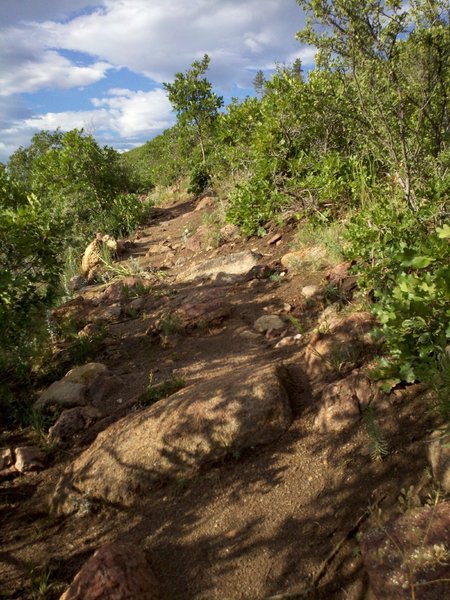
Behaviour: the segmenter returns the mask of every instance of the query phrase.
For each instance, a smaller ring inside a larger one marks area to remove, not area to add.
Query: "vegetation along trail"
[[[7,599],[282,599],[441,599],[450,596],[450,399],[448,98],[450,38],[445,2],[414,2],[408,14],[394,2],[336,2],[299,2],[324,29],[308,26],[298,34],[321,52],[316,68],[305,76],[299,62],[279,68],[268,81],[260,72],[255,81],[256,96],[225,106],[207,79],[208,55],[164,85],[177,116],[177,124],[143,146],[121,155],[80,131],[40,132],[0,170],[0,328],[1,457],[0,468],[0,597]]]

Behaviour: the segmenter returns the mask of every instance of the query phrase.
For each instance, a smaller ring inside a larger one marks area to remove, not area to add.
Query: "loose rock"
[[[254,329],[260,333],[265,333],[272,330],[280,330],[286,327],[286,323],[277,315],[264,315],[256,320],[254,324]]]
[[[7,448],[3,448],[5,449],[0,450],[0,472],[11,467],[12,466],[14,462],[13,455],[11,449]]]
[[[155,576],[147,563],[145,555],[135,544],[116,543],[105,544],[85,563],[66,592],[59,598],[62,600],[159,600],[159,586]]]
[[[15,461],[14,468],[21,473],[41,470],[45,468],[46,459],[44,453],[36,447],[33,446],[17,447],[14,452],[15,456]]]
[[[229,243],[238,240],[240,237],[240,229],[237,225],[231,224],[227,224],[220,229],[220,239],[222,243]]]
[[[307,299],[312,298],[318,295],[320,291],[319,287],[314,285],[310,285],[308,286],[304,286],[301,291],[302,295]]]

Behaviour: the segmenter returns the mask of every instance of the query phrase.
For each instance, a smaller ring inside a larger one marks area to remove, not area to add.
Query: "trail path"
[[[386,404],[387,417],[381,421],[391,454],[381,463],[370,458],[370,442],[362,419],[338,432],[320,433],[313,423],[320,408],[320,396],[306,364],[305,351],[326,305],[321,293],[307,300],[301,293],[305,285],[325,289],[326,268],[284,269],[278,260],[289,251],[295,231],[285,227],[278,243],[268,244],[269,238],[231,241],[215,249],[187,250],[185,242],[202,222],[202,215],[211,208],[196,209],[195,201],[185,201],[156,210],[152,221],[138,232],[135,243],[119,265],[133,257],[140,267],[156,275],[144,304],[106,323],[106,340],[96,358],[125,384],[109,396],[110,412],[83,432],[49,469],[8,481],[2,492],[6,501],[2,516],[3,540],[0,572],[5,598],[28,598],[30,566],[49,563],[56,585],[48,597],[58,597],[93,550],[108,541],[120,539],[144,550],[161,585],[161,598],[168,600],[246,600],[287,597],[353,599],[370,598],[355,536],[377,505],[394,505],[401,488],[416,484],[427,463],[422,442],[427,421],[418,415],[414,403]],[[250,368],[256,373],[273,364],[282,365],[285,385],[294,417],[289,430],[270,444],[251,448],[202,469],[197,476],[159,485],[129,506],[105,504],[86,514],[55,518],[49,515],[46,507],[65,468],[110,424],[140,408],[135,405],[152,372],[155,384],[179,377],[191,388],[220,375],[233,381],[241,366]],[[271,265],[273,276],[185,279],[192,265],[250,250],[259,254],[258,265]],[[287,322],[283,332],[261,333],[255,330],[254,321],[265,315],[278,315]],[[203,325],[196,307],[204,301],[214,310],[218,300],[228,303],[228,314]],[[297,336],[298,330],[286,316],[293,315],[302,328],[301,338],[275,348],[282,338]],[[169,319],[179,310],[189,324],[181,329]],[[343,378],[355,365],[342,364],[333,379]],[[99,287],[80,290],[85,299],[98,293]]]

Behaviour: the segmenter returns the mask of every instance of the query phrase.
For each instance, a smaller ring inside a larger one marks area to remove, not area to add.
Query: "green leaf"
[[[427,267],[435,261],[435,258],[428,256],[416,256],[411,259],[403,261],[401,264],[402,266],[409,267],[416,269],[421,269]]]
[[[401,379],[397,378],[392,378],[384,381],[380,386],[380,390],[387,394],[391,392],[391,391],[395,386],[401,382]]]
[[[450,227],[448,224],[444,224],[442,228],[438,227],[436,230],[436,232],[439,238],[444,239],[449,239],[450,237]]]

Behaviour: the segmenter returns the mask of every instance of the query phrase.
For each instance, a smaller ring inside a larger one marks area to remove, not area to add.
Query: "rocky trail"
[[[110,268],[115,276],[106,283],[80,287],[71,300],[54,311],[55,323],[78,331],[78,340],[95,341],[95,354],[73,367],[64,345],[57,354],[66,374],[43,390],[36,407],[58,416],[40,450],[32,430],[3,433],[0,484],[1,547],[0,558],[0,598],[210,600],[305,598],[450,598],[450,509],[445,494],[450,488],[450,454],[440,438],[429,443],[437,423],[430,394],[418,384],[398,389],[387,396],[366,376],[365,367],[380,350],[369,335],[374,319],[352,298],[356,283],[345,265],[332,265],[320,246],[293,250],[295,231],[289,224],[260,239],[243,240],[230,225],[215,233],[206,216],[214,210],[216,200],[206,197],[156,208],[148,224],[139,230],[120,258]]]

